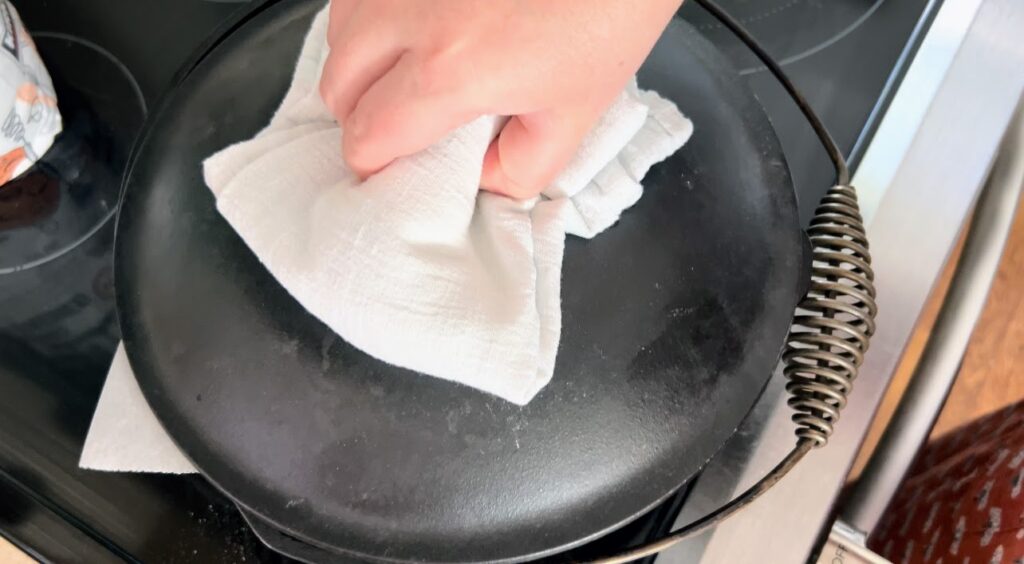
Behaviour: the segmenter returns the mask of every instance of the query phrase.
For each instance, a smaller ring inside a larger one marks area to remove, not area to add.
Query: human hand
[[[586,134],[638,69],[682,0],[357,0],[331,0],[328,42],[331,49],[320,84],[320,95],[344,129],[343,154],[350,167],[365,178],[397,158],[423,150],[451,131],[483,114],[512,116],[486,153],[481,181],[482,188],[521,199],[539,194],[569,162]]]

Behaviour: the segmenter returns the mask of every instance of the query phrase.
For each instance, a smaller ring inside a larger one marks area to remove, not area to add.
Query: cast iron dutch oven
[[[639,74],[640,84],[674,100],[696,125],[692,141],[645,178],[645,195],[614,227],[591,241],[568,237],[564,258],[562,337],[554,380],[523,408],[472,389],[390,366],[352,348],[306,311],[281,288],[219,214],[201,176],[201,160],[229,144],[249,138],[266,124],[288,86],[301,42],[322,0],[270,1],[234,23],[180,74],[181,79],[148,121],[126,176],[116,236],[116,279],[119,315],[129,359],[145,396],[169,434],[207,479],[235,501],[264,532],[271,529],[320,560],[341,556],[390,561],[518,561],[554,554],[593,539],[639,516],[691,479],[733,433],[762,391],[775,366],[797,302],[809,279],[809,261],[789,172],[778,141],[760,105],[725,59],[689,25],[678,19],[670,25]]]

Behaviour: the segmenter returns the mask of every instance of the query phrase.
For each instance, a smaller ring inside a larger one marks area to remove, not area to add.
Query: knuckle
[[[434,51],[424,56],[416,66],[415,78],[415,89],[421,96],[441,96],[458,91],[461,86],[462,78],[458,69],[459,65],[455,63],[450,55],[443,51]]]
[[[344,141],[342,154],[345,161],[352,170],[359,172],[371,169],[373,167],[369,151],[367,150],[368,146],[365,142],[361,142],[357,140],[351,140],[347,135]]]
[[[326,107],[333,112],[333,89],[328,79],[324,78],[319,82],[319,94]]]
[[[341,83],[350,72],[356,62],[356,50],[350,42],[345,44],[332,48],[325,64],[324,71],[325,75],[329,73],[332,78],[331,83]]]
[[[524,162],[522,156],[514,161],[514,169],[508,176],[519,197],[532,197],[541,193],[554,179],[558,171],[548,159],[538,159]]]
[[[347,164],[353,169],[360,172],[375,168],[375,133],[376,129],[372,123],[367,123],[363,118],[356,118],[343,132],[343,156]]]
[[[335,39],[335,43],[330,45],[331,51],[331,55],[337,57],[342,66],[348,66],[358,53],[365,51],[372,43],[374,36],[371,32],[364,30],[347,31],[344,35],[340,35]]]
[[[509,196],[516,199],[527,199],[536,196],[542,192],[544,186],[535,178],[525,178],[520,175],[517,179],[506,175],[506,185],[503,191]]]

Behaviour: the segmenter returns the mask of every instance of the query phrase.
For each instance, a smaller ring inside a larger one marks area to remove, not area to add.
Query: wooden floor
[[[933,438],[964,423],[1008,405],[1024,400],[1024,206],[1018,206],[1012,232],[982,315],[972,337],[956,382],[933,431]]]
[[[1018,205],[1013,227],[985,307],[972,336],[959,374],[932,432],[934,438],[976,418],[1011,404],[1024,400],[1024,206]],[[919,359],[948,287],[959,252],[958,247],[931,297],[901,364],[885,396],[848,480],[853,480],[858,477],[897,405]]]

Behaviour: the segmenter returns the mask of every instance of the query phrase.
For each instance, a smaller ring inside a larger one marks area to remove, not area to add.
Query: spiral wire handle
[[[785,375],[789,380],[785,388],[790,395],[787,404],[796,411],[792,419],[798,426],[796,433],[801,441],[811,441],[816,448],[825,445],[843,408],[875,328],[874,318],[877,311],[868,244],[854,189],[848,185],[836,185],[827,192],[814,214],[808,232],[813,249],[812,278],[810,289],[798,307],[782,358]]]
[[[747,46],[782,85],[804,115],[822,144],[836,170],[836,185],[827,191],[816,209],[807,232],[812,248],[811,284],[807,294],[798,305],[782,356],[789,397],[787,403],[795,412],[792,419],[796,426],[796,445],[779,464],[746,491],[707,515],[656,540],[595,561],[601,564],[625,563],[660,552],[686,539],[706,531],[748,506],[780,480],[811,450],[826,444],[844,407],[874,331],[877,310],[868,242],[854,187],[850,183],[849,168],[840,149],[806,100],[773,59],[743,27],[711,0],[693,0],[717,19]]]

